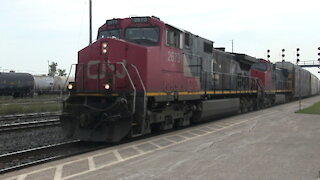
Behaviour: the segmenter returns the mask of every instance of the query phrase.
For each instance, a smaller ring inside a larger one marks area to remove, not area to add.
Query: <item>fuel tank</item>
[[[192,122],[196,122],[208,120],[225,116],[235,114],[237,113],[240,107],[240,98],[233,98],[229,99],[223,99],[211,100],[203,101],[199,104],[198,109],[198,110],[193,113],[193,117],[191,119]]]

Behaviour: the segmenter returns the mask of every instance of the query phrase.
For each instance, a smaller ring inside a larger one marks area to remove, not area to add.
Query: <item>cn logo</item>
[[[115,71],[115,66],[114,64],[110,64],[110,61],[109,61],[106,63],[101,63],[101,61],[99,60],[92,60],[88,62],[87,75],[88,79],[104,79],[106,76],[107,68],[114,72]],[[115,73],[116,77],[122,79],[125,77],[125,71],[124,71],[121,66],[122,71],[120,73],[119,70],[121,68],[116,68],[117,69]],[[123,63],[126,64],[126,60],[123,60]],[[98,72],[100,73],[98,76]],[[100,63],[100,67],[99,65]],[[101,69],[98,69],[99,68]]]

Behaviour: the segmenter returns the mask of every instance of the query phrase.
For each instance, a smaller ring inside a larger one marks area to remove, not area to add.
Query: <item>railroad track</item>
[[[0,125],[0,132],[11,131],[26,129],[42,127],[48,126],[52,126],[59,125],[60,123],[60,119],[51,119],[49,120],[44,120],[28,122],[14,123],[12,123]]]
[[[56,113],[38,113],[30,114],[16,115],[0,116],[0,133],[9,131],[22,130],[32,128],[36,128],[48,126],[56,126],[60,124],[59,115],[61,113],[54,112]]]
[[[0,155],[0,174],[14,170],[15,170],[45,162],[57,159],[64,158],[83,153],[103,148],[109,146],[105,144],[89,143],[80,142],[78,139],[73,141],[65,142],[41,147],[30,149],[9,153]]]
[[[60,112],[45,112],[43,113],[34,113],[24,114],[12,115],[8,115],[0,116],[0,123],[3,122],[14,120],[28,120],[38,118],[45,118],[58,117],[60,114]]]

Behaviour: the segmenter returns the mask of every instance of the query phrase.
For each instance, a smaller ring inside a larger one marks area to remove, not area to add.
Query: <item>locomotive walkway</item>
[[[288,179],[292,180],[299,179],[317,179],[319,175],[320,165],[320,115],[310,115],[293,113],[298,109],[298,101],[238,116],[226,118],[201,125],[117,146],[36,166],[6,174],[0,175],[0,179],[17,180],[59,180],[120,179],[238,179]],[[302,108],[306,107],[320,100],[320,96],[302,100]]]

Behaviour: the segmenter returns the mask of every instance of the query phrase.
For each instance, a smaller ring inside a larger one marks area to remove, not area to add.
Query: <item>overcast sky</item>
[[[296,62],[296,48],[300,47],[301,61],[315,60],[319,58],[317,49],[320,45],[320,4],[319,0],[306,0],[302,1],[276,0],[261,1],[257,0],[212,0],[184,1],[163,0],[159,1],[143,0],[136,1],[128,0],[117,1],[93,0],[93,35],[95,39],[97,30],[107,19],[134,16],[155,15],[165,22],[211,40],[215,42],[214,47],[226,47],[226,51],[231,51],[231,39],[234,43],[234,51],[261,58],[266,58],[266,50],[271,49],[271,62],[281,61],[281,49],[285,48],[285,61]],[[9,70],[28,72],[35,74],[47,73],[48,61],[58,62],[58,68],[69,69],[71,64],[77,63],[77,51],[88,45],[88,8],[89,0],[1,0],[0,9],[0,71]],[[315,75],[319,69],[315,68],[311,70]]]

